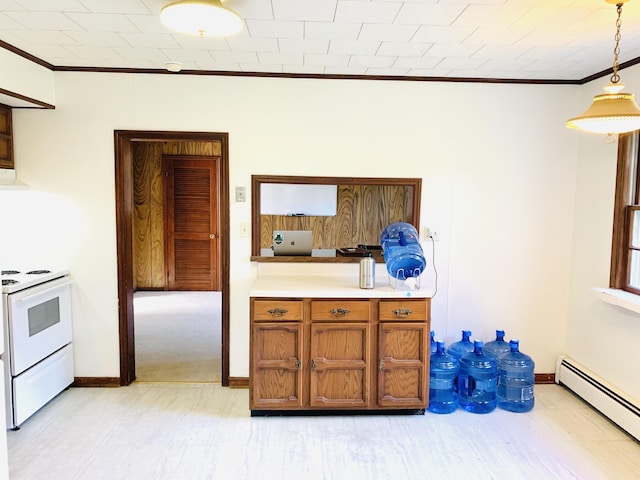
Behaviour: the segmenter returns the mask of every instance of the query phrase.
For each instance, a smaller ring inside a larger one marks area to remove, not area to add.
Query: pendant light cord
[[[619,82],[620,78],[618,74],[619,64],[619,60],[621,32],[621,16],[623,3],[616,4],[618,14],[616,24],[615,44],[614,51],[613,73],[610,79],[613,84],[617,84]]]

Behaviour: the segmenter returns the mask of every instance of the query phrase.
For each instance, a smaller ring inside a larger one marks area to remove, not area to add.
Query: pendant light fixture
[[[220,0],[181,0],[169,4],[162,8],[160,15],[161,22],[169,28],[182,33],[204,36],[229,36],[240,32],[243,27],[243,21],[237,13],[223,6]]]
[[[606,93],[595,96],[592,104],[582,115],[569,119],[566,123],[567,127],[583,130],[588,132],[606,134],[608,142],[615,141],[614,134],[629,132],[640,129],[640,109],[636,103],[633,94],[620,92],[625,87],[620,82],[620,76],[618,75],[619,63],[621,19],[622,8],[623,4],[631,0],[604,0],[609,4],[615,4],[617,8],[617,15],[614,54],[613,71],[610,84],[604,88]]]

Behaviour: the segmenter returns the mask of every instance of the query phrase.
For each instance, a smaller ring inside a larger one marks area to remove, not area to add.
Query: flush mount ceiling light
[[[235,34],[241,31],[243,27],[243,21],[237,13],[223,6],[220,0],[182,0],[168,4],[162,8],[160,15],[161,22],[169,28],[182,33],[204,36],[227,36]]]
[[[595,96],[592,104],[582,115],[569,119],[566,123],[567,127],[583,130],[588,132],[606,134],[608,141],[614,141],[614,134],[629,132],[640,129],[640,109],[634,99],[634,95],[630,93],[621,93],[624,85],[619,83],[620,79],[618,72],[619,66],[620,38],[622,5],[631,0],[604,0],[609,4],[615,4],[617,8],[617,14],[613,69],[611,84],[603,88],[606,93]]]

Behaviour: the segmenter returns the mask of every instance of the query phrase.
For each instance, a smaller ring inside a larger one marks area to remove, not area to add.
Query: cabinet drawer
[[[256,321],[275,321],[279,320],[290,321],[298,321],[302,320],[303,314],[303,302],[294,300],[290,301],[266,300],[255,300],[253,303],[253,319]]]
[[[404,299],[402,300],[381,300],[379,306],[379,319],[382,321],[404,321],[408,320],[419,321],[426,321],[428,317],[427,301],[425,299],[413,300]]]
[[[370,317],[371,306],[369,300],[315,300],[311,302],[311,317],[312,321],[320,321],[351,320],[368,321]]]

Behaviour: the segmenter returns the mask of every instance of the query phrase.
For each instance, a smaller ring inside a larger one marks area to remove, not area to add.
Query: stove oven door
[[[72,341],[71,301],[71,283],[68,277],[52,281],[7,295],[10,357],[11,361],[11,374],[16,376],[66,345]]]

